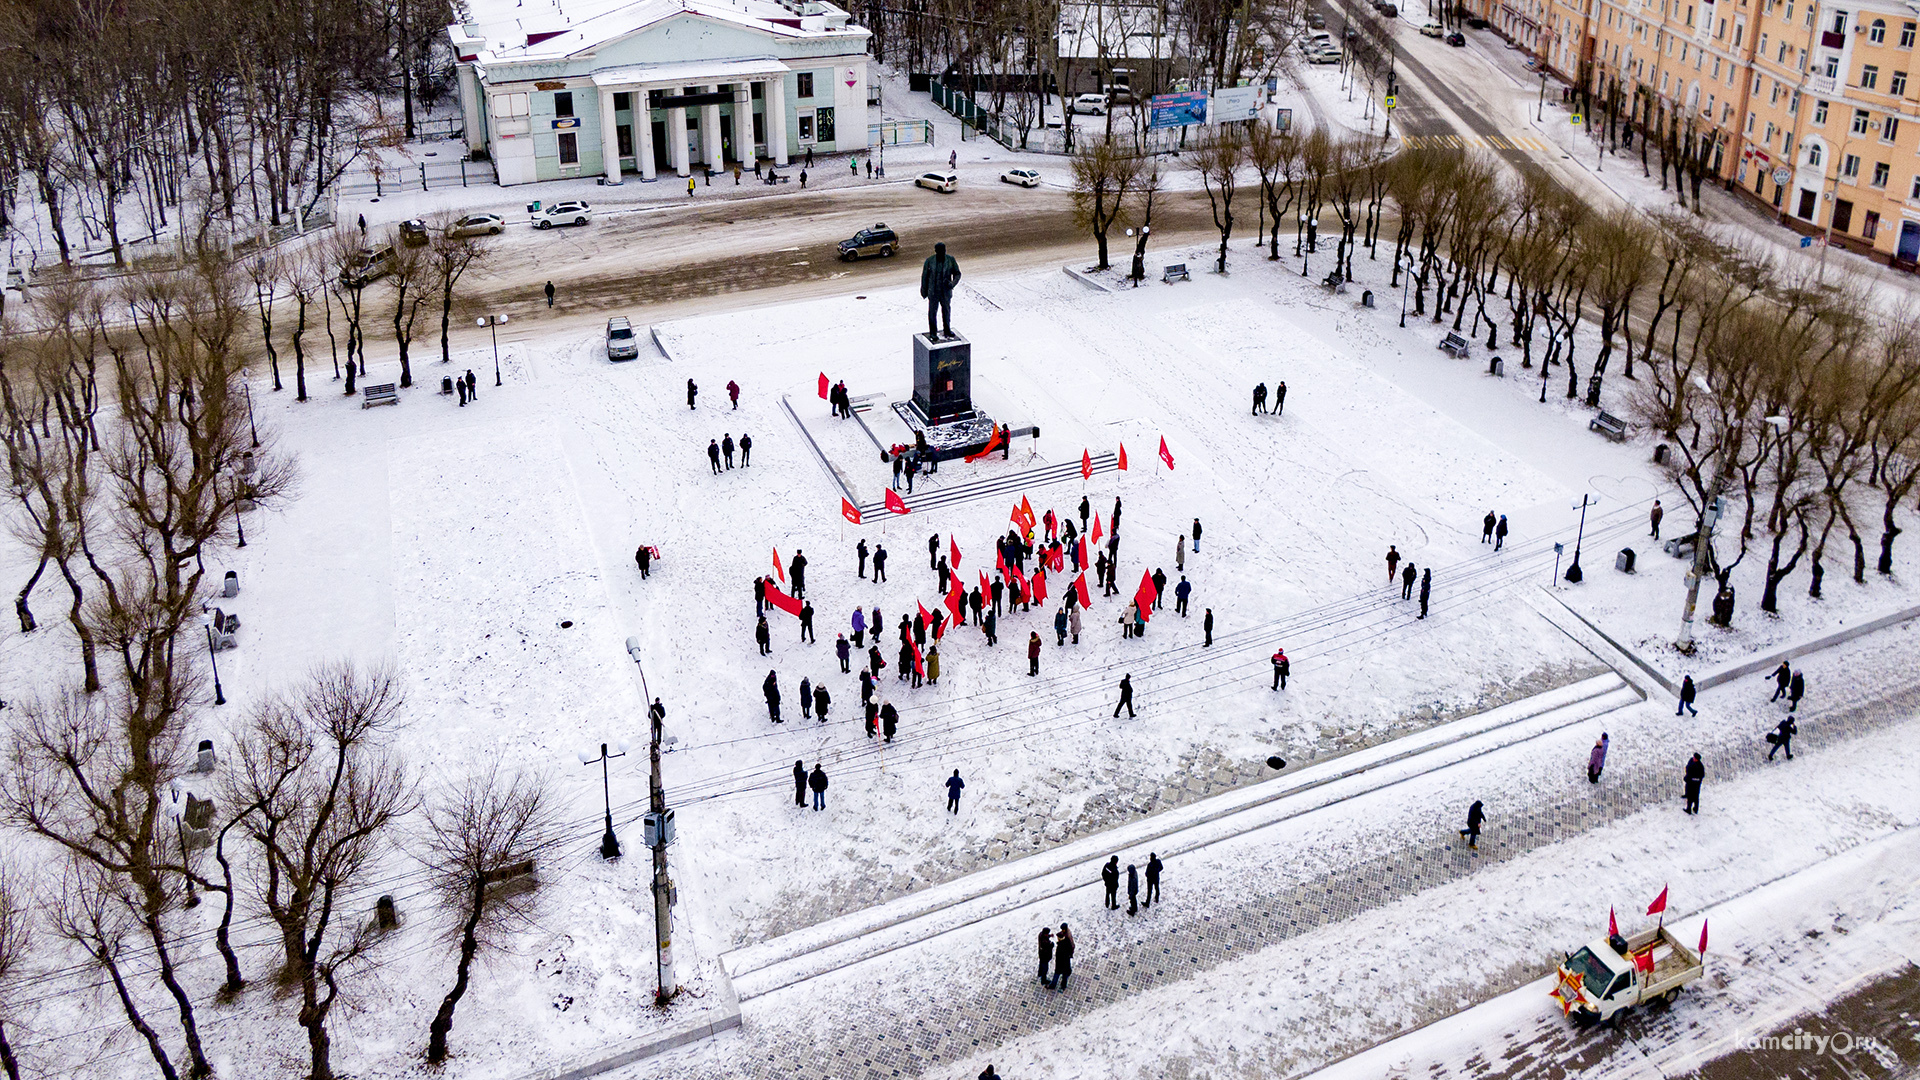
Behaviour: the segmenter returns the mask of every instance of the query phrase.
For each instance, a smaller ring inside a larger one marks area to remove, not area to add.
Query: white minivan
[[[1077,95],[1071,103],[1070,110],[1075,113],[1099,116],[1104,115],[1108,109],[1108,99],[1105,94],[1093,93]]]

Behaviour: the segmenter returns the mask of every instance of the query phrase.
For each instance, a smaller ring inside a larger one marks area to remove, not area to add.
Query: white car
[[[446,236],[457,238],[481,235],[498,235],[504,230],[504,220],[497,215],[489,213],[477,213],[464,216],[447,227]]]
[[[1002,182],[1015,184],[1029,188],[1038,186],[1041,181],[1040,174],[1037,170],[1026,168],[1013,168],[1002,173],[1000,178]]]
[[[1070,111],[1074,113],[1098,116],[1104,115],[1108,108],[1108,99],[1104,94],[1090,93],[1076,96],[1071,102]]]
[[[1437,23],[1430,22],[1421,26],[1419,32],[1424,36],[1435,38],[1441,38],[1444,32],[1442,27]]]
[[[943,171],[922,173],[915,181],[917,187],[926,188],[944,193],[953,193],[957,188],[958,178],[956,173]]]
[[[1342,52],[1336,48],[1328,47],[1323,49],[1312,49],[1307,52],[1305,58],[1309,64],[1338,64],[1342,58]]]
[[[532,223],[538,229],[548,229],[555,225],[584,225],[590,220],[591,210],[588,204],[582,201],[570,200],[547,205],[531,212]]]
[[[625,317],[613,317],[608,320],[606,335],[606,348],[607,356],[610,361],[632,360],[638,357],[638,344],[636,336],[629,319]]]

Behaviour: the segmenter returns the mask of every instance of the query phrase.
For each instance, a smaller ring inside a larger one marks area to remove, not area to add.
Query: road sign
[[[1812,246],[1813,242],[1813,238],[1809,236],[1804,236],[1800,238],[1799,245],[1802,248],[1808,248]]]
[[[1394,95],[1387,95],[1384,100],[1384,107],[1389,110],[1396,108],[1398,98]]]
[[[1792,170],[1784,165],[1776,167],[1773,171],[1772,176],[1776,184],[1783,186],[1791,180],[1792,176]]]
[[[1573,126],[1581,126],[1583,122],[1583,117],[1579,114],[1575,113],[1570,115],[1570,124]]]

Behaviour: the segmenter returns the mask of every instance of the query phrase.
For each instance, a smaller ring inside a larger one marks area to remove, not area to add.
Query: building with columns
[[[650,181],[664,170],[680,176],[767,159],[781,165],[807,150],[842,153],[868,146],[868,30],[854,23],[845,10],[820,0],[466,0],[456,8],[465,21],[449,28],[468,148],[489,155],[501,185],[597,176],[615,184],[633,172]]]

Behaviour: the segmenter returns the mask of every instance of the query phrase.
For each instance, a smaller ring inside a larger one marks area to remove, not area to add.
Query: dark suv
[[[862,229],[851,238],[840,242],[837,247],[841,261],[853,261],[858,258],[876,255],[883,257],[892,257],[898,246],[898,236],[882,222],[869,229]]]

